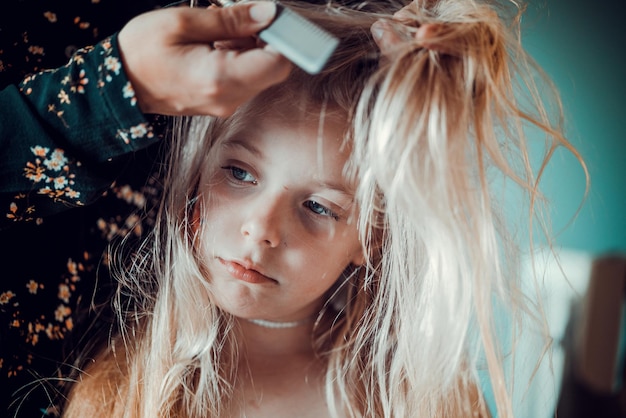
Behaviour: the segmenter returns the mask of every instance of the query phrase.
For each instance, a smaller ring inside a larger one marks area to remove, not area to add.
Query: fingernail
[[[376,40],[380,40],[382,38],[384,34],[384,30],[383,26],[384,25],[379,22],[374,22],[376,23],[372,24],[371,29],[372,34]]]
[[[273,19],[276,13],[276,4],[272,1],[264,1],[253,5],[249,10],[249,15],[252,20],[260,23],[264,23],[269,21]]]

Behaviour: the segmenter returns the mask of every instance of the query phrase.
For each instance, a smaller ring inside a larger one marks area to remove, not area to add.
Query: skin
[[[445,28],[444,24],[438,23],[428,23],[422,22],[418,23],[416,28],[412,35],[407,31],[400,29],[401,27],[392,25],[389,21],[383,20],[379,20],[372,25],[371,30],[374,39],[384,56],[393,59],[396,48],[411,37],[424,48],[446,53],[445,47],[437,42],[437,37]],[[393,16],[393,20],[398,23],[413,27],[416,25],[414,14],[417,10],[418,4],[413,2],[396,12]]]
[[[219,116],[230,115],[237,107],[268,87],[284,80],[288,75],[292,67],[288,60],[269,48],[250,41],[251,37],[270,23],[275,15],[276,8],[273,2],[250,3],[230,7],[205,9],[184,7],[166,8],[141,14],[130,21],[120,32],[118,38],[123,66],[132,85],[142,112],[170,115],[186,115],[205,114]]]
[[[345,179],[343,172],[350,150],[342,146],[343,124],[326,119],[322,136],[318,137],[318,120],[296,121],[265,114],[262,118],[248,117],[244,126],[215,147],[216,156],[203,176],[199,190],[200,202],[195,211],[196,224],[201,225],[199,248],[211,285],[214,301],[220,308],[239,318],[241,361],[235,399],[225,416],[286,417],[324,417],[329,415],[323,390],[323,365],[314,352],[311,343],[313,321],[325,302],[324,295],[350,264],[363,264],[364,258],[354,218],[354,186]],[[281,322],[305,320],[298,326],[281,329],[264,328],[244,319],[260,319]],[[284,111],[274,110],[274,115],[284,115]]]
[[[261,159],[242,144],[223,148],[218,163],[205,173],[195,216],[203,229],[201,247],[218,306],[239,318],[242,358],[239,377],[232,399],[237,400],[223,416],[286,417],[328,417],[323,391],[323,368],[311,347],[312,322],[288,329],[266,329],[245,320],[255,318],[277,321],[291,321],[309,318],[318,312],[323,302],[322,297],[347,265],[364,263],[355,225],[350,220],[353,186],[342,180],[341,172],[349,151],[340,148],[341,124],[327,124],[321,145],[317,141],[318,122],[286,124],[267,117],[253,120],[235,138],[264,152]],[[135,89],[140,107],[146,113],[228,115],[263,89],[286,78],[291,68],[287,60],[249,38],[271,21],[274,11],[269,9],[262,18],[251,19],[251,3],[224,9],[209,10],[178,8],[150,12],[130,21],[118,37],[125,69]],[[124,350],[119,347],[119,357],[85,375],[74,396],[93,401],[92,408],[98,409],[119,395],[108,379],[122,381],[123,377],[106,375],[118,371]],[[382,21],[371,28],[383,55],[392,58],[395,45],[404,39]],[[441,28],[437,25],[422,24],[414,35],[426,48],[440,49],[436,42],[429,42]],[[335,188],[320,187],[320,182],[339,179],[341,193]],[[262,271],[268,280],[246,271],[251,269]],[[478,391],[471,385],[472,398],[479,399]],[[325,152],[323,161],[318,158],[319,145]],[[403,21],[400,11],[394,18]],[[330,209],[337,218],[322,208]]]
[[[252,318],[280,321],[294,321],[311,318],[317,314],[325,301],[323,296],[347,266],[365,262],[354,218],[354,186],[344,178],[343,170],[351,149],[342,146],[345,121],[341,123],[326,115],[322,136],[318,137],[319,121],[314,118],[296,122],[285,116],[287,109],[276,109],[262,117],[248,117],[240,129],[214,146],[212,157],[201,179],[198,202],[195,207],[192,221],[198,231],[196,244],[204,265],[216,305],[238,318],[237,332],[240,363],[231,403],[223,413],[222,417],[283,417],[322,418],[330,416],[324,392],[325,363],[315,354],[311,342],[313,321],[306,321],[298,326],[282,329],[264,328],[245,320]],[[99,358],[93,370],[88,368],[71,396],[87,398],[87,402],[75,402],[71,416],[85,416],[85,412],[105,408],[124,408],[123,400],[119,402],[117,388],[111,381],[124,382],[118,362],[124,362],[124,347],[119,347],[120,356]],[[223,261],[247,264],[268,277],[265,281],[251,273],[260,283],[242,280],[242,274],[233,274]]]
[[[239,106],[267,88],[286,79],[292,68],[292,63],[270,48],[254,40],[254,35],[270,24],[276,13],[274,2],[249,2],[225,8],[212,7],[208,9],[181,7],[166,8],[144,13],[130,20],[120,32],[118,38],[121,57],[124,69],[135,91],[139,107],[145,113],[172,115],[204,115],[225,116],[232,114]],[[403,38],[384,20],[373,25],[372,30],[377,43],[385,55],[392,56],[394,48]],[[414,36],[427,48],[440,49],[439,45],[433,42],[441,28],[438,24],[422,24]],[[405,8],[395,14],[395,19],[401,22],[409,9]]]
[[[289,124],[266,115],[262,118],[249,118],[244,128],[216,146],[217,157],[206,170],[200,184],[199,203],[195,208],[193,224],[197,227],[200,256],[205,259],[215,303],[238,318],[238,344],[240,355],[237,380],[223,417],[285,418],[289,417],[322,418],[330,416],[324,393],[325,364],[315,353],[311,344],[312,322],[285,329],[263,328],[244,319],[259,318],[276,321],[300,320],[316,314],[324,301],[322,296],[349,264],[362,264],[364,260],[355,224],[351,221],[353,185],[343,179],[342,171],[350,149],[341,148],[342,125],[330,122],[325,125],[323,138],[318,142],[316,121]],[[124,382],[123,369],[125,349],[117,339],[119,346],[111,352],[120,353],[96,361],[93,369],[88,368],[71,396],[82,400],[73,404],[76,410],[67,416],[87,416],[90,410],[118,407],[118,413],[106,416],[122,416],[125,407],[114,382]],[[249,261],[272,280],[250,283],[232,275],[219,259]],[[464,384],[461,389],[469,391],[471,404],[484,418],[489,416],[481,406],[480,393],[474,384]],[[466,417],[467,410],[451,410],[448,417]],[[338,187],[321,186],[322,183],[338,183]],[[323,149],[323,159],[319,158],[318,149]],[[332,215],[319,205],[334,211]],[[264,156],[250,150],[252,146]]]
[[[323,138],[318,138],[318,124],[312,123],[278,121],[266,115],[262,118],[250,118],[243,127],[217,146],[217,157],[203,178],[200,192],[202,225],[201,252],[209,275],[216,305],[237,317],[285,322],[307,319],[317,314],[323,303],[322,297],[349,265],[363,263],[362,249],[353,217],[353,186],[344,179],[343,169],[350,151],[341,147],[343,126],[336,123],[326,123]]]

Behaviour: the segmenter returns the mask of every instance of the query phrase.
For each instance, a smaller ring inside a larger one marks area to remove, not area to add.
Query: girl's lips
[[[254,284],[273,283],[277,283],[276,280],[266,276],[253,269],[249,269],[234,261],[228,261],[218,258],[221,264],[224,265],[228,273],[235,278],[246,282]]]

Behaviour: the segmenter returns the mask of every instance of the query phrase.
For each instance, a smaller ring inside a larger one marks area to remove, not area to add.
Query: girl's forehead
[[[249,138],[277,135],[299,138],[326,144],[339,144],[342,149],[349,149],[344,142],[348,128],[347,117],[331,111],[326,112],[320,109],[311,109],[307,112],[282,109],[271,107],[266,111],[249,113],[241,115],[231,123],[229,128],[223,133],[222,140],[227,142]]]
[[[347,112],[330,103],[321,103],[313,102],[309,99],[295,95],[292,100],[288,100],[282,97],[277,100],[265,100],[261,97],[255,99],[243,108],[238,118],[240,123],[245,124],[258,124],[265,121],[272,123],[281,124],[285,126],[316,126],[325,125],[339,127],[344,131],[348,126],[348,122],[349,118]]]
[[[291,150],[296,156],[305,153],[312,153],[330,160],[338,159],[342,160],[348,157],[350,149],[344,143],[344,132],[343,125],[319,120],[285,120],[274,118],[261,118],[253,120],[252,119],[232,130],[221,141],[223,148],[243,148],[259,156],[266,153],[272,153],[274,149]]]

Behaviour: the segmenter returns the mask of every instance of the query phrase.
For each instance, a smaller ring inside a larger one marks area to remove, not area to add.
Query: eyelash
[[[312,212],[317,215],[326,217],[330,217],[337,221],[339,220],[339,216],[331,210],[328,208],[322,205],[317,202],[310,200],[309,200],[304,203],[304,206]],[[314,210],[312,206],[319,207],[322,211],[322,213],[318,212],[319,211]]]
[[[223,166],[221,168],[230,172],[230,176],[235,180],[241,183],[254,184],[254,185],[258,184],[258,181],[246,170],[236,166]],[[239,176],[234,173],[236,172],[243,173],[244,178],[249,175],[249,176],[254,178],[255,179],[251,181],[240,178],[239,177]]]
[[[336,221],[339,221],[339,215],[338,215],[330,209],[323,205],[315,201],[311,200],[307,200],[304,205],[307,209],[315,215],[323,217],[327,217],[332,218]],[[259,182],[255,179],[251,181],[245,179],[246,175],[247,176],[253,177],[248,171],[239,167],[235,166],[223,166],[221,168],[230,172],[230,176],[236,181],[240,183],[252,184],[255,185]]]

